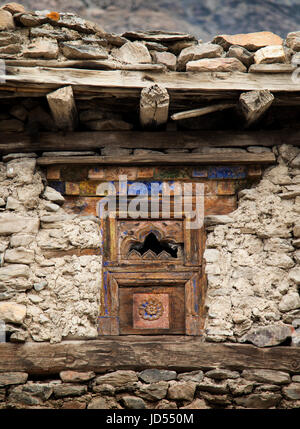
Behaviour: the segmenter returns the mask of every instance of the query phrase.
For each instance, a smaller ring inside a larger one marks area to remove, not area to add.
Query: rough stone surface
[[[60,373],[60,378],[61,378],[63,382],[76,383],[85,382],[90,380],[94,378],[96,373],[92,372],[88,372],[68,371],[63,371],[61,372]]]
[[[242,376],[248,380],[256,381],[262,383],[277,384],[279,385],[286,384],[290,383],[290,375],[287,373],[281,371],[267,370],[245,370],[242,372]]]
[[[33,43],[28,45],[23,51],[24,58],[25,57],[32,58],[36,58],[55,59],[58,57],[59,51],[58,45],[56,41],[54,41],[51,39],[47,40],[47,39],[42,38],[40,39],[36,39]]]
[[[99,376],[95,379],[96,384],[108,384],[112,386],[117,387],[123,386],[127,384],[133,383],[138,381],[137,374],[133,371],[119,370],[114,372]]]
[[[146,407],[146,405],[143,399],[137,397],[131,396],[123,396],[122,399],[122,401],[125,407],[129,409],[145,409]]]
[[[151,54],[154,62],[157,63],[165,65],[169,70],[175,71],[176,69],[176,67],[177,59],[175,55],[169,52],[160,52],[152,51]]]
[[[143,381],[147,383],[153,383],[161,381],[166,381],[175,380],[177,376],[177,375],[175,371],[165,370],[151,369],[147,369],[147,370],[140,372],[138,376]]]
[[[169,384],[165,381],[160,381],[156,383],[146,384],[140,384],[137,389],[136,394],[144,399],[149,401],[153,401],[160,400],[166,397],[168,389]]]
[[[280,63],[284,63],[286,59],[286,56],[283,48],[281,44],[277,46],[268,46],[257,51],[254,56],[254,60],[256,64],[263,64]]]
[[[177,379],[181,381],[190,381],[198,383],[202,381],[204,376],[204,375],[203,371],[199,370],[201,371],[193,371],[185,373],[182,373],[178,375]]]
[[[239,60],[248,68],[254,63],[254,54],[246,49],[240,46],[236,46],[234,45],[229,48],[229,49],[226,56],[229,57],[237,58]]]
[[[12,14],[8,11],[3,9],[0,9],[0,31],[14,30],[15,26]]]
[[[217,369],[209,371],[204,375],[207,377],[211,378],[215,380],[236,379],[239,378],[239,374],[237,371],[233,371],[220,369]]]
[[[54,386],[53,390],[55,397],[59,398],[68,397],[80,396],[87,392],[87,387],[84,385],[77,385],[67,384],[65,385],[61,384],[63,385],[58,385]]]
[[[193,61],[205,58],[212,58],[221,57],[223,53],[223,49],[221,46],[211,43],[200,44],[191,46],[182,50],[178,58],[177,65],[177,70],[185,70],[185,66],[189,61]]]
[[[266,31],[258,32],[245,34],[227,35],[223,35],[217,36],[213,39],[213,43],[220,44],[224,49],[228,49],[230,46],[235,45],[241,46],[251,51],[255,51],[261,48],[271,45],[280,45],[284,41],[280,37],[273,33]]]
[[[26,306],[11,302],[0,302],[0,320],[5,321],[3,322],[11,323],[22,324],[25,318],[26,314]]]
[[[28,379],[28,375],[27,373],[19,372],[11,372],[7,373],[0,373],[0,387],[4,387],[6,386],[22,384],[26,383],[27,379]]]
[[[232,72],[237,71],[242,72],[246,72],[247,70],[243,63],[236,58],[214,58],[210,59],[202,59],[194,61],[189,61],[186,65],[186,71],[190,72],[194,71],[195,72]]]
[[[192,401],[194,397],[194,395],[196,388],[196,383],[190,381],[184,382],[186,381],[175,382],[177,381],[172,381],[168,390],[168,398],[172,400],[183,400]]]
[[[245,337],[245,341],[249,341],[256,346],[261,347],[275,346],[285,341],[286,339],[291,337],[292,333],[292,329],[290,326],[276,325],[270,325],[272,326],[260,327],[250,331]]]
[[[24,233],[28,233],[37,234],[39,227],[39,219],[37,218],[8,214],[2,214],[0,217],[0,235],[9,235],[20,232]]]
[[[50,201],[61,205],[62,204],[63,204],[65,200],[63,196],[58,192],[54,189],[48,186],[47,186],[44,193],[44,198]]]
[[[122,62],[131,64],[144,63],[151,63],[152,61],[151,56],[147,48],[143,43],[137,41],[135,42],[128,42],[124,44],[121,48],[113,50],[112,55],[117,59]]]
[[[246,408],[261,409],[267,409],[275,406],[279,403],[281,399],[281,395],[280,394],[272,393],[262,393],[260,394],[253,394],[247,397],[236,398],[235,401],[237,404]]]
[[[66,58],[71,59],[107,59],[108,57],[108,53],[101,47],[96,47],[88,45],[77,45],[73,44],[63,43],[62,47],[62,51]]]
[[[283,388],[283,393],[286,398],[290,400],[300,400],[300,383],[291,383],[290,385]]]

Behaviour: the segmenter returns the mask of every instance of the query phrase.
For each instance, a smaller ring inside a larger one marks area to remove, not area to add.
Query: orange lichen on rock
[[[59,21],[60,17],[60,14],[57,12],[50,12],[50,13],[46,15],[46,16],[52,20],[57,21]]]

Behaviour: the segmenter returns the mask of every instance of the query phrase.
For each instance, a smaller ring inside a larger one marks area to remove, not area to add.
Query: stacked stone
[[[45,379],[41,381],[31,381],[26,372],[0,373],[0,408],[16,408],[107,409],[196,409],[223,408],[231,409],[250,408],[299,408],[300,402],[300,376],[281,371],[267,370],[262,369],[237,371],[219,368],[208,370],[197,370],[183,373],[169,370],[150,369],[139,372],[128,370],[120,370],[100,375],[93,372],[62,371],[57,378]]]
[[[59,342],[62,337],[75,336],[86,338],[96,338],[101,279],[101,258],[96,251],[78,256],[71,250],[97,249],[102,239],[97,219],[93,217],[83,217],[75,215],[68,215],[61,206],[64,202],[64,197],[54,189],[47,185],[42,173],[36,169],[36,154],[14,154],[5,156],[0,166],[0,200],[1,210],[6,212],[0,215],[0,320],[5,322],[9,341],[22,342],[29,340]],[[61,250],[65,251],[56,257],[48,257],[46,252],[51,250]],[[69,257],[67,251],[71,252]]]
[[[274,346],[292,338],[292,344],[299,345],[300,307],[299,287],[300,283],[300,233],[299,224],[300,202],[300,149],[292,146],[282,145],[272,149],[278,156],[278,165],[268,168],[258,186],[240,192],[239,206],[237,210],[224,218],[213,217],[209,229],[204,257],[206,261],[206,271],[208,280],[207,303],[208,312],[206,331],[207,341],[218,341],[251,342],[259,346]]]
[[[295,63],[299,57],[300,43],[300,32],[289,33],[285,42],[278,36],[269,32],[262,32],[246,34],[216,36],[211,42],[205,43],[188,34],[173,32],[151,31],[128,31],[121,35],[108,33],[96,24],[71,13],[46,12],[42,11],[30,12],[25,10],[23,6],[15,3],[10,3],[0,8],[0,59],[11,60],[28,60],[28,64],[34,65],[35,59],[37,66],[39,60],[49,61],[49,65],[57,67],[67,61],[75,61],[74,68],[77,61],[90,61],[91,68],[165,71],[169,70],[207,72],[230,72],[234,71],[247,72],[251,65],[274,64],[290,64],[291,60]]]

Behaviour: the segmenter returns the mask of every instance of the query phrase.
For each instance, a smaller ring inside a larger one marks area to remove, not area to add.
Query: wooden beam
[[[165,125],[168,119],[169,105],[170,98],[168,92],[164,87],[157,85],[152,85],[141,90],[141,94],[140,101],[140,121],[142,128],[153,128],[155,129],[160,128]]]
[[[176,102],[176,97],[182,98],[183,93],[188,100],[191,96],[205,100],[216,99],[236,99],[241,92],[266,89],[276,94],[276,98],[284,97],[284,103],[293,103],[293,97],[286,97],[286,93],[291,93],[296,97],[300,91],[300,83],[296,84],[292,81],[289,73],[279,73],[273,76],[263,73],[243,73],[239,72],[229,73],[223,72],[215,73],[203,72],[199,73],[175,72],[170,71],[167,73],[147,71],[128,71],[120,70],[104,71],[78,69],[37,67],[19,67],[7,66],[6,82],[0,85],[0,98],[2,90],[6,97],[9,92],[14,96],[16,92],[23,95],[35,93],[40,96],[45,95],[51,91],[65,85],[72,85],[76,98],[90,98],[96,96],[134,97],[139,97],[140,91],[151,83],[163,86],[168,92],[172,101]]]
[[[276,159],[274,154],[270,152],[258,154],[246,153],[236,153],[228,154],[224,153],[208,154],[189,153],[171,154],[159,154],[157,155],[153,153],[144,155],[134,155],[117,157],[117,156],[70,156],[41,157],[37,159],[37,164],[45,166],[63,164],[97,164],[114,165],[118,164],[123,165],[154,165],[158,164],[171,165],[200,165],[213,164],[230,165],[237,164],[241,165],[250,164],[270,164],[275,163]]]
[[[73,92],[72,86],[67,86],[59,89],[47,95],[48,103],[55,123],[59,130],[72,131],[75,129],[78,122],[78,116],[75,102]]]
[[[175,121],[180,120],[196,117],[202,116],[211,113],[218,111],[221,111],[230,108],[235,107],[235,104],[230,104],[226,103],[228,104],[218,104],[201,108],[197,109],[190,110],[173,114],[170,118]]]
[[[40,134],[36,140],[32,140],[29,135],[13,133],[1,133],[0,152],[5,153],[38,151],[77,150],[96,150],[108,146],[115,146],[128,148],[161,149],[195,149],[202,146],[223,147],[230,147],[265,146],[269,147],[279,145],[284,143],[293,145],[300,146],[300,131],[290,129],[288,134],[285,130],[263,131],[218,131],[173,131],[155,132],[123,131],[85,132],[74,132],[65,133],[59,132],[53,133],[49,132]]]
[[[56,374],[63,370],[76,370],[102,372],[109,370],[126,369],[140,370],[150,368],[165,368],[177,370],[188,370],[220,368],[240,370],[247,369],[266,369],[284,371],[295,373],[300,371],[300,348],[290,347],[257,348],[251,345],[244,345],[228,343],[223,344],[203,343],[201,338],[176,336],[121,336],[119,337],[102,337],[96,340],[84,341],[64,341],[58,344],[40,343],[29,343],[22,345],[7,343],[0,344],[0,372],[19,371],[24,371],[30,374]]]
[[[252,91],[241,94],[239,100],[239,110],[245,121],[245,128],[246,128],[258,121],[269,108],[272,104],[274,100],[273,94],[268,90],[261,90],[257,91]]]

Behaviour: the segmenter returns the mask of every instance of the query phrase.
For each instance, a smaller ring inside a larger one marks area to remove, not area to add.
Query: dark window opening
[[[144,243],[136,243],[131,246],[130,251],[135,250],[143,256],[144,254],[150,250],[156,254],[156,255],[160,255],[163,251],[168,253],[171,257],[176,258],[178,257],[178,245],[166,242],[167,241],[159,241],[155,235],[155,234],[151,232],[147,236],[144,241]]]

